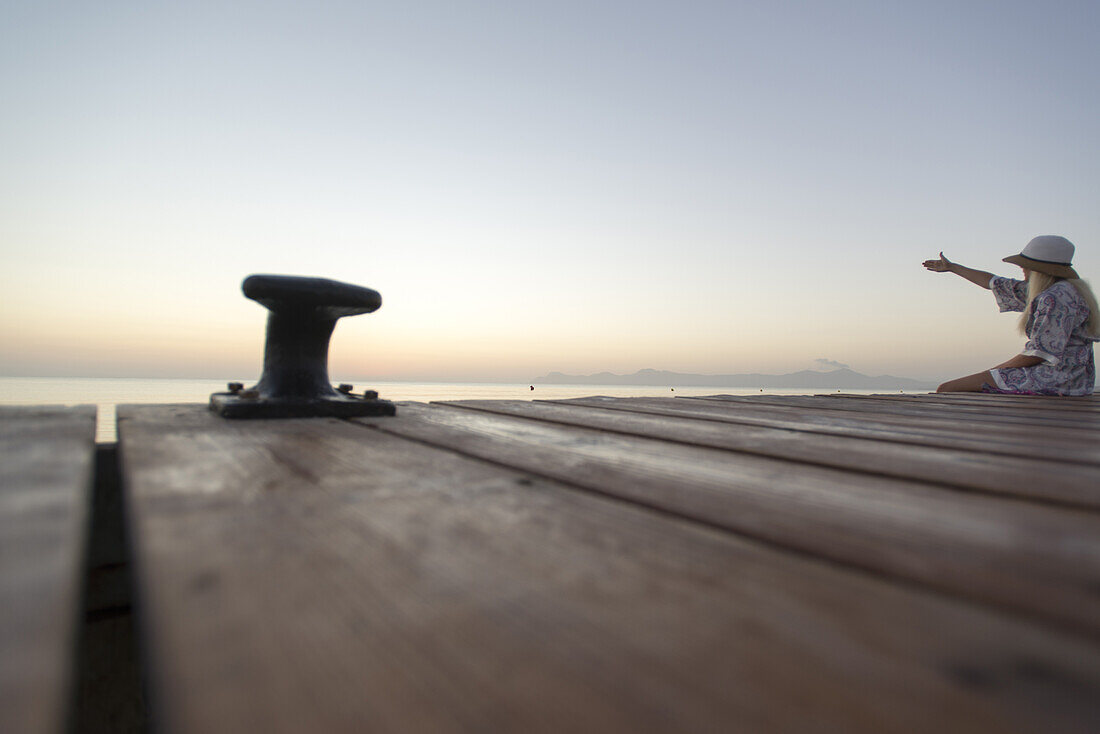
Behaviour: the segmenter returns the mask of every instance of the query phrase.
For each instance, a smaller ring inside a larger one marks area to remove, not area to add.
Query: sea
[[[116,406],[124,404],[208,403],[210,393],[226,391],[226,380],[207,379],[123,378],[0,377],[0,405],[72,405],[91,404],[97,407],[97,442],[108,443],[116,441]],[[599,395],[614,397],[664,397],[730,394],[735,395],[808,395],[841,390],[735,388],[716,386],[699,386],[685,387],[618,385],[414,382],[334,380],[334,384],[346,382],[355,386],[356,393],[372,388],[387,400],[426,402],[452,400],[491,399],[531,400],[576,398]],[[845,390],[846,394],[872,394],[883,390]]]

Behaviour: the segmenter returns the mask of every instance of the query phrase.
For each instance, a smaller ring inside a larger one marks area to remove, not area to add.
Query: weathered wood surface
[[[820,397],[828,421],[814,421],[812,408],[749,403],[750,422],[731,417],[729,402],[697,400],[401,405],[397,418],[235,422],[218,419],[199,406],[120,408],[122,472],[129,499],[155,721],[171,732],[302,731],[590,731],[1083,732],[1100,730],[1100,513],[1096,512],[1100,465],[1067,462],[1034,448],[997,475],[1011,490],[953,474],[995,472],[1009,454],[912,440],[900,414],[868,429],[857,416],[839,419]],[[939,404],[938,417],[914,416],[923,437],[951,424],[955,405]],[[1074,477],[1052,493],[1039,488],[1062,467]],[[940,456],[948,469],[919,471]]]
[[[1100,638],[1100,515],[963,493],[912,481],[892,480],[879,476],[608,432],[609,423],[599,422],[599,430],[465,411],[408,405],[403,412],[415,420],[380,423],[382,429],[696,520],[790,548],[963,595],[996,601],[1081,627]],[[1100,483],[1100,469],[1093,472],[1093,491]],[[673,424],[667,432],[687,432]],[[1076,538],[1072,544],[1060,543],[1061,538]]]
[[[707,396],[693,399],[794,406],[806,406],[818,409],[850,410],[863,414],[940,417],[944,417],[943,408],[949,405],[951,421],[967,425],[981,426],[992,424],[1026,429],[1042,426],[1046,428],[1067,428],[1071,431],[1100,431],[1100,408],[1090,400],[1079,398],[1063,398],[1064,404],[1053,406],[1039,402],[1026,402],[1016,398],[999,396],[979,396],[968,398],[942,397],[938,395],[921,396],[911,395],[856,396],[837,394],[824,401],[818,396]]]
[[[1096,490],[1098,468],[1045,459],[1002,455],[887,441],[880,437],[818,433],[812,426],[798,428],[734,423],[743,416],[737,411],[728,411],[687,401],[659,399],[626,401],[606,398],[589,398],[565,403],[513,401],[453,401],[444,405],[532,418],[654,438],[678,443],[724,449],[845,469],[858,468],[862,472],[931,482],[994,493],[1041,499],[1100,509],[1100,494]],[[1035,476],[1048,476],[1048,480],[1037,484]]]
[[[1021,410],[1046,411],[1064,414],[1085,411],[1096,413],[1100,411],[1100,395],[1058,398],[1054,399],[1045,396],[959,393],[940,393],[938,394],[884,394],[858,397],[861,399],[870,398],[877,400],[901,400],[911,403],[920,403],[928,405],[941,404],[956,406],[967,405],[989,408],[995,405],[1010,412]]]
[[[620,402],[613,398],[594,397],[556,401],[564,404],[595,405],[605,408],[712,419],[728,422],[872,439],[1011,456],[1024,456],[1057,461],[1061,463],[1100,465],[1100,448],[1093,433],[1085,429],[1023,425],[1001,425],[988,421],[976,423],[957,418],[953,412],[941,411],[935,419],[916,414],[884,416],[866,412],[832,409],[832,399],[821,398],[822,403],[798,405],[759,404],[742,399],[711,398],[641,398]]]
[[[80,586],[94,447],[94,407],[65,408],[22,408],[4,407],[0,409],[0,732],[27,734],[63,732],[69,710],[80,599]]]

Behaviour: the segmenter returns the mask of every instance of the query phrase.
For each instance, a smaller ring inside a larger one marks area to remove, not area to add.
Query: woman
[[[1090,288],[1071,267],[1074,245],[1064,237],[1048,235],[1033,238],[1020,254],[1004,258],[1005,262],[1020,265],[1024,274],[1023,281],[1000,277],[951,262],[940,253],[940,259],[924,261],[924,268],[934,272],[952,272],[984,288],[992,290],[1000,311],[1022,311],[1019,328],[1028,338],[1023,352],[987,371],[949,381],[939,386],[936,392],[986,392],[1078,396],[1091,394],[1094,388],[1095,372],[1092,341],[1100,340],[1100,309]]]

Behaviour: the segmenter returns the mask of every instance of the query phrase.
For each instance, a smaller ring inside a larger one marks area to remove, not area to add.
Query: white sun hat
[[[1065,278],[1080,278],[1071,265],[1075,249],[1074,245],[1065,237],[1054,235],[1042,235],[1034,238],[1028,243],[1020,254],[1007,257],[1002,261],[1021,266],[1026,269]]]

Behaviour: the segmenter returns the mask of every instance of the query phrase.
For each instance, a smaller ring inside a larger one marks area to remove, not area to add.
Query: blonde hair
[[[1045,273],[1031,271],[1027,281],[1028,289],[1026,303],[1019,321],[1019,329],[1021,333],[1025,333],[1031,310],[1032,303],[1036,297],[1059,281],[1064,280],[1074,287],[1086,303],[1089,309],[1089,317],[1086,327],[1086,332],[1092,336],[1100,336],[1100,310],[1096,297],[1087,282],[1079,278],[1066,279]]]

